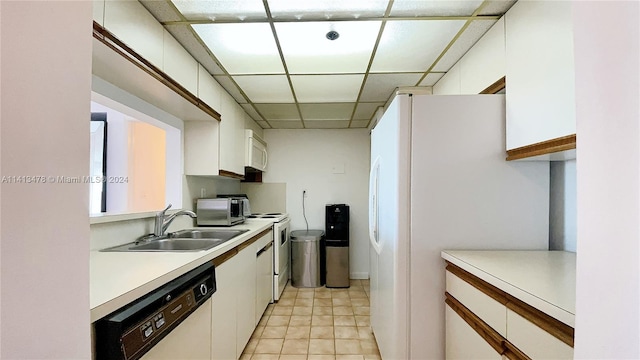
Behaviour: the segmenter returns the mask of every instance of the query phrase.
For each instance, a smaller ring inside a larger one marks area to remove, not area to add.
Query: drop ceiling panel
[[[241,105],[245,111],[252,119],[256,121],[263,120],[261,116],[257,113],[254,107],[250,104],[241,104]]]
[[[435,71],[447,71],[474,45],[498,20],[478,20],[472,22],[465,30],[452,46],[438,62],[433,69]]]
[[[230,74],[262,74],[285,73],[279,54],[270,26],[266,23],[249,23],[239,24],[196,24],[192,25],[196,32]]]
[[[331,129],[344,128],[348,128],[349,124],[349,120],[310,120],[305,122],[305,127],[308,129]]]
[[[276,23],[275,26],[289,72],[291,74],[365,72],[382,22],[376,21],[370,21],[354,22],[346,21],[344,22],[330,22]],[[338,38],[332,41],[326,38],[326,33],[333,30],[340,34]]]
[[[283,121],[279,120],[277,121],[269,121],[269,122],[274,129],[302,129],[303,127],[302,122],[300,121]]]
[[[140,0],[140,2],[159,22],[176,21],[181,21],[182,18],[170,2],[153,0]]]
[[[196,1],[190,0],[172,0],[176,7],[187,19],[192,20],[244,20],[265,19],[267,18],[264,6],[261,0],[200,0]]]
[[[233,78],[249,98],[251,102],[258,103],[293,103],[294,101],[286,75],[256,75],[254,76],[234,76]]]
[[[291,78],[297,98],[299,102],[355,102],[357,98],[364,75],[292,75]]]
[[[414,86],[419,80],[423,73],[407,73],[405,74],[370,74],[367,78],[360,100],[363,101],[376,101],[385,102],[389,97],[395,88],[399,86]]]
[[[267,122],[265,121],[256,121],[259,126],[264,129],[267,129],[271,128]]]
[[[351,128],[365,128],[368,126],[369,122],[369,120],[353,120],[351,123],[350,129]]]
[[[410,0],[395,0],[391,11],[390,16],[469,16],[482,4],[483,0],[445,0],[428,1]]]
[[[371,68],[371,72],[424,72],[436,59],[465,23],[464,20],[413,21],[388,21],[385,28]]]
[[[446,73],[429,73],[422,81],[419,85],[420,86],[432,86],[436,84],[445,74]]]
[[[350,120],[355,103],[325,103],[323,104],[300,104],[300,110],[305,121],[310,120]]]
[[[226,76],[214,76],[214,78],[238,103],[245,103],[247,102],[242,95],[238,88],[233,82],[230,77]]]
[[[515,4],[516,0],[492,0],[488,1],[486,6],[480,11],[479,15],[502,15],[505,13]]]
[[[300,120],[299,112],[295,104],[254,104],[258,110],[268,121],[277,120]]]
[[[200,42],[195,35],[189,25],[170,25],[165,27],[196,60],[206,68],[213,75],[224,74],[224,72],[211,56],[204,46]]]
[[[354,121],[357,120],[364,120],[369,121],[379,106],[384,106],[385,102],[377,102],[375,103],[358,103],[356,110],[353,117]]]
[[[302,1],[280,0],[270,0],[268,1],[272,16],[276,19],[305,20],[325,20],[333,18],[352,18],[357,19],[361,17],[379,17],[383,16],[388,4],[388,0],[308,0]]]

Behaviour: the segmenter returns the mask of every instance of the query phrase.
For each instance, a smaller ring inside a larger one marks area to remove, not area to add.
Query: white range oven
[[[291,249],[290,242],[290,219],[287,213],[253,213],[247,217],[248,221],[254,220],[259,221],[273,221],[274,253],[273,301],[278,301],[290,276],[290,253]]]

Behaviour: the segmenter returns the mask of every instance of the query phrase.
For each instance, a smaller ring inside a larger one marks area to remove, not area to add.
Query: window
[[[91,180],[89,185],[90,197],[90,213],[130,213],[156,211],[165,207],[167,203],[181,204],[181,185],[182,171],[181,148],[181,131],[177,128],[101,95],[93,92],[91,107],[92,114],[98,113],[103,120],[106,146],[100,146],[100,128],[97,121],[92,121],[91,150]],[[101,173],[99,168],[104,165],[105,172]]]

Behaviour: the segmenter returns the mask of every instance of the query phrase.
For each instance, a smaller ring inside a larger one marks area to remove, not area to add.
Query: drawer
[[[447,270],[446,275],[446,291],[459,301],[463,305],[476,315],[502,336],[506,338],[507,330],[507,309],[504,303],[499,302],[451,272]],[[502,299],[506,304],[506,298]]]
[[[532,359],[573,359],[573,348],[510,309],[507,309],[507,334],[506,339]]]
[[[447,304],[445,313],[446,325],[446,360],[471,359],[490,359],[499,360],[503,357],[463,319]]]

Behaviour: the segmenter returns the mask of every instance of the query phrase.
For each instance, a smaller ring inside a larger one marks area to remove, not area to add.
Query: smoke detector
[[[333,41],[334,40],[338,39],[340,35],[339,34],[337,31],[332,30],[328,32],[327,31],[326,38]]]

